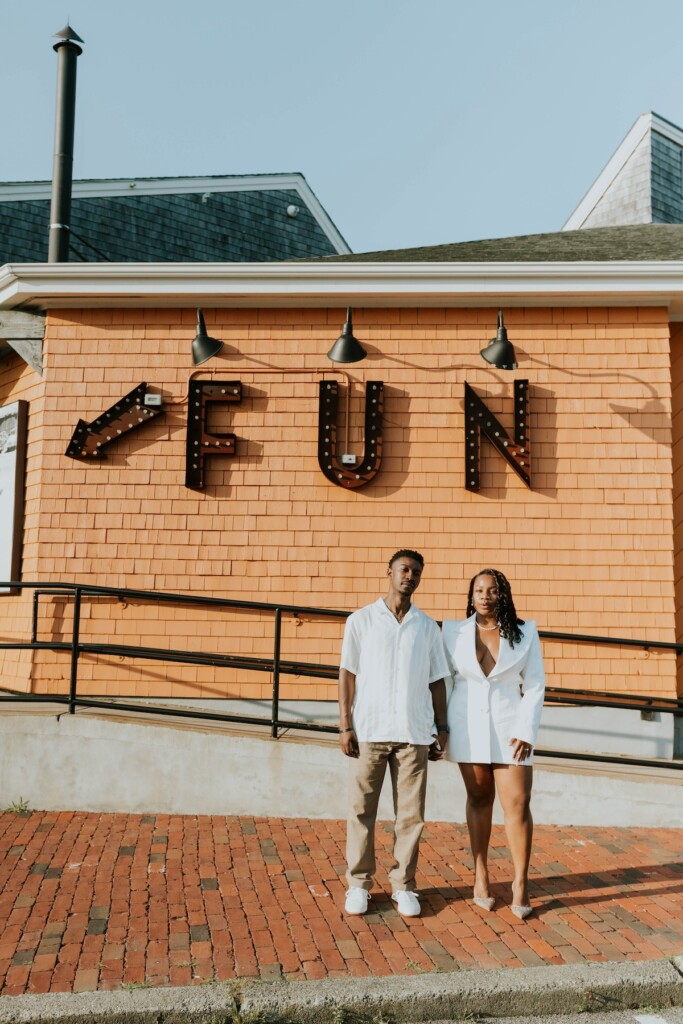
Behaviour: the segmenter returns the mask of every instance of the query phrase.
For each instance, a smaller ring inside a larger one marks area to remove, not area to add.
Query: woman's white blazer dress
[[[545,691],[545,676],[539,637],[535,621],[526,621],[520,628],[522,640],[511,647],[509,641],[501,637],[498,660],[488,677],[483,672],[476,656],[476,613],[470,619],[443,621],[443,637],[451,678],[447,717],[450,730],[446,757],[459,762],[513,764],[511,738],[522,740],[535,747]],[[532,764],[533,751],[531,755],[523,764]]]

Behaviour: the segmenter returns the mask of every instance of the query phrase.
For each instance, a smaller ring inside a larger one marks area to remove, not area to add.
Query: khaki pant
[[[374,831],[380,794],[388,764],[391,775],[395,820],[394,864],[389,873],[393,891],[402,890],[414,891],[419,842],[423,830],[429,746],[404,743],[359,743],[360,757],[350,760],[347,832],[347,880],[349,885],[371,890],[376,867]]]

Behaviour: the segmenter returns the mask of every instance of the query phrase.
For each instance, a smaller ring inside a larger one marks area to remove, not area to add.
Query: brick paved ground
[[[502,829],[494,829],[491,861],[498,910],[486,915],[468,903],[471,863],[464,826],[428,824],[423,839],[418,882],[424,897],[422,918],[407,923],[393,910],[386,877],[391,831],[386,824],[378,829],[379,877],[368,916],[348,919],[342,914],[344,826],[336,821],[219,817],[107,815],[79,813],[4,814],[0,814],[0,993],[94,990],[143,985],[189,985],[247,977],[315,978],[414,973],[432,971],[657,958],[683,953],[683,873],[680,830],[537,827],[531,893],[538,912],[522,924],[508,910],[510,866]]]

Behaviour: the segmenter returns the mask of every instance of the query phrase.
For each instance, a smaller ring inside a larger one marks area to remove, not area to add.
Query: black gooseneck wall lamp
[[[208,336],[205,323],[204,317],[201,309],[197,309],[197,332],[192,344],[192,358],[195,365],[201,364],[207,361],[218,353],[222,348],[224,343],[217,339]]]
[[[363,347],[353,334],[352,315],[351,307],[347,307],[347,316],[341,334],[327,354],[329,359],[335,362],[344,363],[353,363],[358,362],[365,358],[367,354]]]
[[[482,358],[498,369],[509,370],[517,369],[516,355],[512,343],[508,340],[507,331],[504,324],[503,311],[498,312],[498,327],[496,337],[490,340],[488,346],[480,351]]]

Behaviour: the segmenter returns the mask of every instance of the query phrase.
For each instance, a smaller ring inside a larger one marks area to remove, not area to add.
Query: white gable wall
[[[651,176],[651,167],[652,153],[651,134],[647,132],[620,171],[598,199],[593,207],[576,227],[585,228],[652,223]]]
[[[563,230],[656,223],[683,223],[683,129],[649,111],[640,116],[605,167],[564,225]]]

